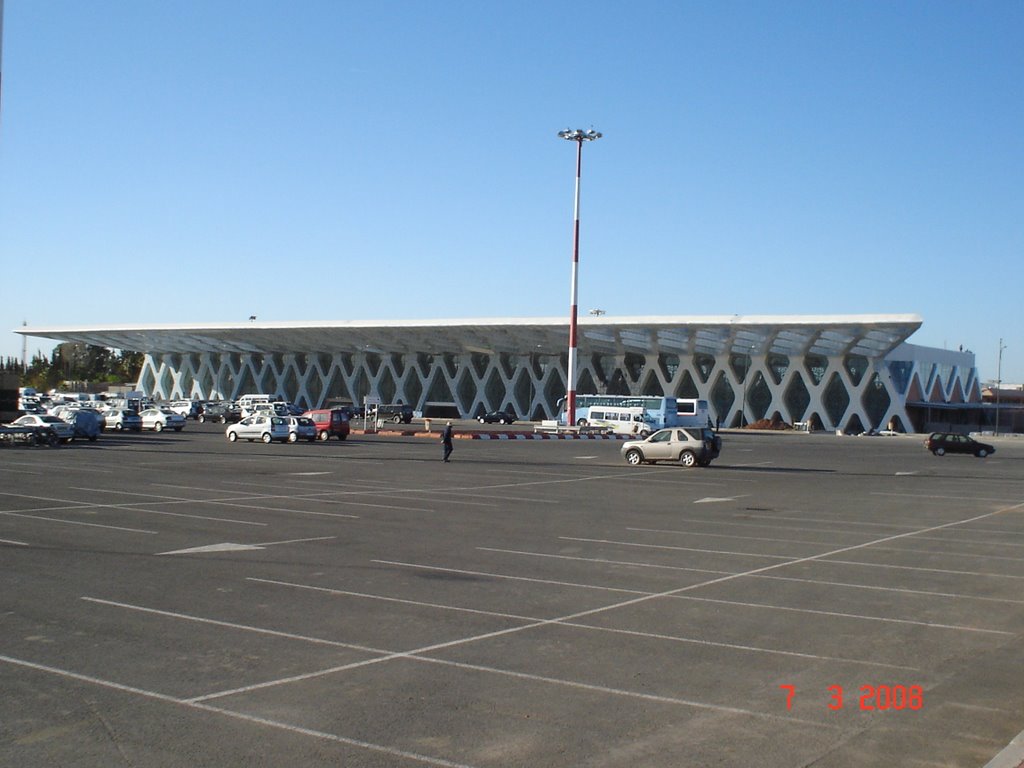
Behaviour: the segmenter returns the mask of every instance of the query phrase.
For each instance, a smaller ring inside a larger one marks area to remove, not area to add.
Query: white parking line
[[[595,558],[536,552],[485,547],[477,547],[478,550],[527,556],[567,560],[645,568],[673,570],[700,573],[707,573],[728,575],[736,572],[701,568],[693,568],[673,565],[655,564],[632,561],[621,561],[602,558]]]
[[[791,561],[794,556],[765,554],[749,552],[739,552],[685,547],[670,545],[662,545],[614,540],[579,537],[559,536],[559,540],[575,541],[589,543],[597,543],[640,548],[703,553],[712,554],[763,558]]]
[[[311,639],[315,642],[332,644],[384,655],[373,658],[228,690],[215,692],[187,699],[162,698],[179,703],[193,705],[212,700],[322,677],[397,659],[406,659],[556,685],[642,700],[749,716],[757,718],[807,724],[818,727],[833,728],[831,724],[806,720],[775,714],[718,705],[681,698],[657,695],[520,672],[498,668],[476,665],[423,655],[427,653],[506,635],[528,629],[548,625],[559,621],[538,620],[522,626],[509,628],[430,645],[404,652],[390,652],[358,646]],[[93,598],[83,597],[86,601],[219,626],[298,639],[307,639],[300,636],[177,613],[168,612]],[[581,625],[589,630],[595,628]]]
[[[838,618],[846,618],[887,623],[910,625],[977,633],[1015,636],[1019,633],[992,629],[960,625],[952,625],[878,616],[867,615],[767,604],[699,597],[691,595],[676,595],[667,596],[676,599],[770,610],[830,616]]]
[[[55,498],[3,493],[3,495],[53,502],[58,502],[63,505],[56,507],[36,508],[28,511],[37,512],[52,511],[117,510],[204,520],[234,524],[258,526],[264,526],[268,524],[258,522],[223,518],[165,511],[145,509],[137,506],[138,502],[129,502],[121,504],[113,504],[84,502]],[[188,503],[181,499],[172,503]],[[121,493],[118,491],[104,491],[108,493]],[[169,503],[161,501],[155,503],[162,504]]]
[[[460,607],[386,596],[312,585],[308,585],[255,577],[246,577],[248,581],[330,594],[404,604],[441,610],[445,610],[490,616],[500,618],[534,622],[543,621],[541,618],[486,610]]]
[[[708,532],[688,531],[673,529],[658,529],[627,527],[626,531],[644,532],[664,534],[673,534],[685,536],[704,536],[745,540],[763,541],[824,546],[829,542],[801,540],[785,538],[774,538],[762,536],[748,536]]]
[[[877,591],[883,591],[914,595],[931,596],[1012,604],[1024,604],[1024,600],[957,593],[951,593],[895,587],[890,587],[826,580],[758,574],[752,577],[764,579]],[[632,561],[622,561],[603,558],[596,558],[487,547],[477,547],[478,550],[507,554],[595,563],[596,564],[681,571],[687,572],[721,574],[726,575],[736,572]],[[826,560],[820,562],[842,562]]]
[[[915,571],[956,575],[961,575],[1018,580],[1024,580],[1024,575],[1018,575],[1002,573],[947,569],[919,566],[912,566],[835,559],[823,559],[817,562],[849,565],[865,567]]]
[[[0,539],[0,544],[10,545],[17,546],[32,546],[27,543],[19,541],[14,540]]]
[[[887,492],[870,492],[868,495],[905,498],[945,500],[953,501],[986,502],[1005,504],[1013,504],[1017,502],[1017,499],[1012,499],[972,496],[957,496],[945,494],[931,494],[933,495]]]
[[[602,633],[612,633],[717,648],[722,648],[747,652],[830,661],[895,669],[918,670],[918,668],[850,658],[828,656],[776,649],[691,638],[680,636],[592,625],[568,621],[555,621],[558,625]],[[502,618],[535,622],[546,621],[539,618],[506,613],[439,604],[387,596],[355,592],[311,585],[306,585],[252,577],[248,577],[247,581],[290,587],[300,589],[380,601],[391,602],[435,609],[486,615]]]
[[[0,515],[10,516],[63,524],[91,527],[127,532],[156,535],[157,531],[138,529],[77,521],[20,513],[5,511],[0,511]]]
[[[388,565],[413,569],[460,574],[464,575],[481,576],[491,578],[530,582],[586,589],[641,595],[651,595],[655,594],[648,591],[584,584],[520,576],[451,568],[422,564],[374,559],[372,563]]]
[[[380,560],[372,560],[371,562],[419,569],[539,583],[578,588],[638,594],[648,598],[662,597],[763,609],[873,621],[887,623],[904,624],[934,628],[1003,635],[1014,635],[1015,633],[992,629],[934,623],[869,615],[853,614],[822,610],[707,598],[677,594],[693,587],[687,587],[669,592],[654,592],[568,582],[564,582],[488,572],[466,570],[427,565]],[[708,583],[714,583],[725,579],[719,579]],[[731,579],[733,574],[724,578]]]
[[[0,662],[35,670],[86,683],[192,709],[223,715],[227,717],[284,731],[352,746],[388,755],[444,768],[475,768],[472,766],[339,735],[298,726],[270,719],[187,700],[90,676],[51,666],[0,655]]]
[[[895,587],[890,587],[824,580],[759,574],[752,578],[767,579],[828,586],[833,586],[866,590],[891,592],[903,594],[929,596],[960,599],[1024,605],[1024,600],[957,593],[951,593]]]

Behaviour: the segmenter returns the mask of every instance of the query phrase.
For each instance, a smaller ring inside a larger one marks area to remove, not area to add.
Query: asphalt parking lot
[[[181,434],[112,435],[63,448],[0,450],[0,687],[0,764],[15,766],[691,766],[781,767],[984,766],[1024,728],[1024,441],[1002,440],[991,458],[931,457],[917,437],[856,438],[821,435],[725,434],[723,456],[709,469],[624,465],[616,441],[457,441],[452,464],[441,464],[439,444],[428,438],[354,435],[344,442],[287,445],[226,442],[222,426],[190,424]]]

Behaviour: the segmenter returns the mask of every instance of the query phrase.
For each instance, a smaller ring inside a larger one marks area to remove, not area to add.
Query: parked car
[[[168,429],[172,429],[178,433],[185,427],[185,417],[168,409],[162,408],[149,408],[139,413],[142,423],[142,429],[151,429],[158,432]]]
[[[179,400],[172,401],[164,406],[166,408],[180,414],[187,419],[190,418],[198,420],[198,418],[203,409],[202,401],[186,399]]]
[[[991,445],[977,441],[967,435],[955,433],[931,433],[924,442],[924,446],[936,456],[942,456],[948,453],[970,454],[983,459],[995,452],[995,448]]]
[[[228,440],[234,442],[241,438],[251,442],[258,439],[265,443],[270,443],[274,441],[288,442],[290,433],[286,418],[264,414],[255,414],[243,419],[239,422],[228,426],[225,433]]]
[[[400,404],[383,404],[376,407],[376,417],[378,420],[391,421],[395,423],[401,423],[410,424],[413,418],[413,410],[410,405]]]
[[[350,420],[356,418],[361,418],[365,416],[366,412],[364,406],[354,403],[336,400],[328,400],[322,407],[322,409],[331,410],[336,409],[341,410],[347,414]]]
[[[313,422],[317,431],[317,438],[322,441],[326,441],[331,437],[336,437],[340,440],[345,440],[350,433],[350,427],[349,418],[343,409],[316,409],[304,412],[303,416],[310,418]]]
[[[242,420],[242,411],[230,403],[225,401],[223,402],[211,402],[206,404],[201,412],[198,416],[198,421],[202,423],[209,421],[225,424],[232,423],[236,423]]]
[[[56,433],[59,439],[63,442],[68,442],[72,440],[74,436],[74,429],[71,424],[49,414],[26,414],[11,422],[11,426],[40,428],[44,430],[49,429]]]
[[[510,412],[502,410],[497,410],[482,415],[477,418],[480,423],[486,423],[511,424],[515,422],[516,418],[514,414]]]
[[[288,442],[296,442],[299,440],[305,440],[311,442],[315,441],[318,436],[318,430],[311,418],[304,416],[288,416],[284,417],[288,423],[289,431]]]
[[[130,409],[115,409],[117,410],[107,411],[104,416],[106,427],[119,431],[134,431],[139,432],[142,428],[142,421],[138,413]]]
[[[706,467],[721,453],[721,439],[709,428],[686,428],[674,427],[659,430],[645,439],[625,442],[621,448],[621,454],[628,464],[635,466],[645,463],[655,463],[659,461],[677,461],[688,468],[696,465]]]
[[[91,409],[79,409],[70,416],[68,420],[72,425],[74,433],[74,437],[87,439],[91,442],[95,442],[105,427],[105,419],[99,412]]]

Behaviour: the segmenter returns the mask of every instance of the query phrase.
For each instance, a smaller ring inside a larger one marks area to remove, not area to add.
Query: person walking
[[[448,464],[453,448],[453,434],[452,423],[448,421],[442,433],[441,440],[443,447],[443,461]]]

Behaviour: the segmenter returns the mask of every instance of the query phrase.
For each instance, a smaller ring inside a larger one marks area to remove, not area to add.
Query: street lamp
[[[995,395],[995,435],[998,436],[1000,427],[1000,401],[1001,379],[1001,369],[1002,355],[1003,351],[1007,346],[1003,344],[1003,340],[1001,337],[999,341],[996,388]]]
[[[574,227],[571,281],[569,338],[567,381],[566,414],[566,425],[573,425],[575,421],[576,383],[578,289],[579,239],[580,187],[582,149],[583,143],[601,138],[602,134],[592,129],[585,131],[578,129],[567,129],[558,133],[558,137],[577,143],[577,154],[574,208]]]

